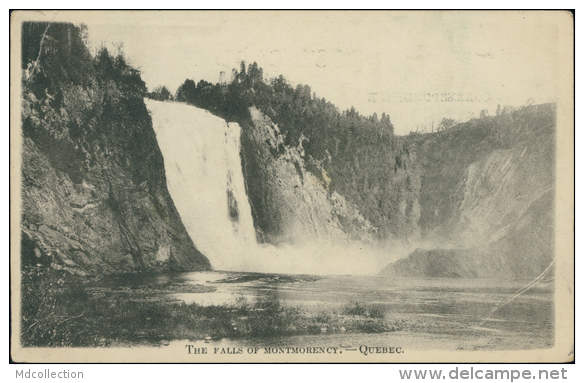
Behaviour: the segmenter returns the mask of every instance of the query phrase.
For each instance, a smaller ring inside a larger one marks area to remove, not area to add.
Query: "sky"
[[[406,134],[413,130],[429,129],[444,117],[464,122],[486,108],[493,115],[498,104],[517,106],[533,103],[552,102],[560,97],[558,85],[562,29],[573,22],[565,12],[444,12],[438,11],[294,12],[210,11],[149,12],[127,11],[97,12],[47,12],[37,16],[59,21],[84,22],[88,27],[89,39],[93,48],[105,45],[111,48],[121,46],[131,64],[140,69],[149,90],[163,84],[173,92],[186,78],[218,82],[221,70],[229,76],[242,60],[248,63],[256,61],[264,70],[265,78],[282,74],[292,85],[307,84],[318,97],[324,97],[342,110],[354,106],[362,115],[389,113],[397,134]]]

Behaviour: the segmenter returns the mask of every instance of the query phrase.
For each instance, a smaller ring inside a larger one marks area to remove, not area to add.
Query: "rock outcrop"
[[[345,241],[354,240],[368,242],[372,240],[373,229],[356,208],[338,193],[329,191],[330,180],[326,172],[319,162],[304,154],[302,137],[297,147],[286,146],[278,128],[269,118],[253,107],[249,110],[251,118],[249,122],[242,123],[242,158],[247,187],[248,196],[252,206],[252,212],[259,241],[274,244],[286,243],[291,244],[308,242],[312,240],[337,241]]]

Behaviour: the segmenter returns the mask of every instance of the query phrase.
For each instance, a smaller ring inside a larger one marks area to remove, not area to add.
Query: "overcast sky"
[[[353,106],[363,114],[388,112],[398,134],[406,134],[418,125],[448,117],[462,121],[486,108],[493,115],[498,104],[519,106],[531,99],[536,103],[553,101],[558,97],[557,82],[559,23],[572,23],[565,13],[523,12],[327,12],[130,12],[46,13],[49,19],[82,22],[88,25],[92,46],[123,44],[123,49],[130,62],[140,70],[149,89],[165,84],[173,93],[186,78],[218,82],[220,71],[230,72],[242,60],[250,63],[256,60],[269,78],[281,74],[293,84],[308,84],[317,95],[331,101],[342,110]]]

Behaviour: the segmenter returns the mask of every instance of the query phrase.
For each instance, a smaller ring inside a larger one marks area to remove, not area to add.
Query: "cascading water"
[[[146,100],[146,104],[151,113],[154,127],[159,145],[164,157],[168,187],[178,211],[188,232],[198,248],[207,256],[215,268],[224,269],[231,269],[236,258],[246,249],[257,246],[250,205],[246,195],[240,157],[240,126],[236,123],[228,123],[205,110],[183,104]]]
[[[183,223],[196,246],[208,258],[215,269],[221,270],[290,273],[303,274],[369,274],[378,272],[388,261],[386,252],[366,247],[362,244],[337,241],[303,243],[292,246],[284,244],[277,246],[257,243],[250,204],[246,194],[240,156],[240,126],[236,123],[228,123],[203,109],[180,103],[145,100],[151,115],[159,146],[164,158],[168,188]]]

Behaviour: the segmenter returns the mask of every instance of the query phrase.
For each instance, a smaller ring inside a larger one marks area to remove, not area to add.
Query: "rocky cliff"
[[[250,120],[242,123],[242,159],[248,194],[251,203],[255,226],[260,242],[298,244],[315,240],[340,241],[356,240],[370,243],[374,231],[370,224],[359,212],[356,207],[336,192],[329,192],[330,178],[319,162],[306,155],[302,146],[305,141],[300,139],[297,146],[286,145],[277,125],[257,109],[253,107],[249,109]]]
[[[158,175],[138,183],[133,180],[132,175],[136,170],[128,167],[121,158],[108,158],[96,153],[91,154],[95,167],[86,173],[82,173],[78,183],[52,166],[48,158],[31,139],[24,138],[22,153],[22,255],[24,264],[44,263],[82,273],[96,274],[145,270],[200,270],[209,268],[209,262],[195,247],[184,228],[166,188],[162,163],[156,160],[144,173],[151,172]],[[152,146],[143,148],[156,154],[157,147],[154,141]]]
[[[404,144],[417,155],[422,172],[422,184],[420,194],[421,211],[419,225],[426,242],[435,245],[429,250],[419,249],[408,257],[388,266],[381,275],[394,275],[526,278],[537,276],[550,264],[554,257],[555,123],[555,106],[549,104],[522,108],[495,116],[471,121],[444,132],[406,138]]]
[[[209,262],[196,248],[186,232],[167,189],[164,165],[150,117],[142,99],[145,89],[138,72],[125,63],[123,56],[112,56],[104,49],[95,57],[90,56],[81,39],[79,29],[69,24],[25,23],[23,27],[22,180],[21,248],[23,265],[45,264],[79,273],[96,274],[151,270],[204,270],[210,268]]]

